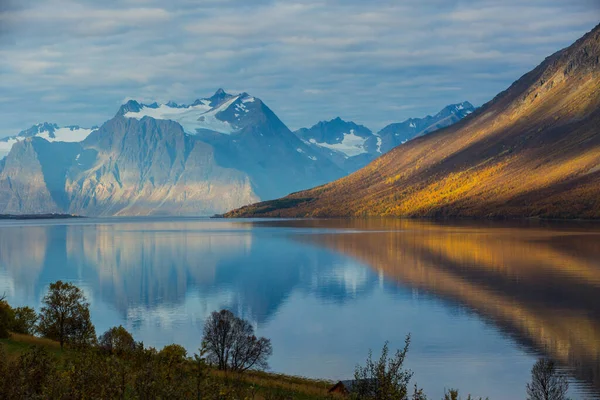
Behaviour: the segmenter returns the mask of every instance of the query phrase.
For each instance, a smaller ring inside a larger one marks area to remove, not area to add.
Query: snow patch
[[[413,122],[412,122],[408,125],[412,128],[416,128],[416,124]]]
[[[304,152],[301,148],[297,148],[296,151],[299,153],[304,153]]]
[[[17,138],[8,138],[0,141],[0,159],[4,158],[10,151],[13,145],[18,142]]]
[[[62,128],[54,129],[53,138],[48,130],[38,130],[38,133],[34,136],[42,138],[50,142],[81,142],[91,133],[97,129],[90,129],[75,127],[64,127]],[[4,158],[11,150],[14,144],[15,144],[27,138],[20,136],[15,136],[2,139],[0,139],[0,159]]]
[[[312,156],[308,156],[308,158],[314,161],[317,161],[317,157]]]
[[[340,152],[344,154],[348,157],[352,157],[361,154],[367,153],[367,150],[365,148],[365,143],[367,139],[356,135],[352,129],[349,133],[343,133],[343,140],[339,143],[332,144],[326,143],[317,143],[314,139],[310,139],[310,142],[319,146]]]
[[[203,103],[192,106],[180,108],[171,107],[163,104],[156,108],[151,108],[146,106],[142,106],[139,112],[127,112],[124,116],[128,118],[134,118],[139,120],[146,116],[156,119],[171,120],[179,123],[183,128],[186,133],[193,135],[197,133],[197,130],[204,129],[226,134],[230,134],[236,131],[236,127],[232,126],[229,122],[222,121],[216,117],[216,114],[229,108],[240,96],[236,96],[223,103],[217,107],[213,108]]]
[[[85,139],[94,130],[90,129],[81,128],[75,127],[67,127],[63,128],[59,128],[54,130],[54,137],[50,137],[50,132],[46,131],[40,132],[37,136],[51,142],[57,141],[58,142],[79,142]]]
[[[382,153],[381,149],[382,141],[381,137],[377,137],[377,151],[378,153]]]

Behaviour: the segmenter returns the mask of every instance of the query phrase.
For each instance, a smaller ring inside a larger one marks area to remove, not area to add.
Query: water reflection
[[[37,304],[48,282],[58,279],[76,280],[94,292],[94,297],[112,305],[122,316],[143,315],[154,309],[172,309],[185,303],[192,290],[203,299],[210,299],[209,311],[224,306],[236,309],[259,324],[268,320],[294,288],[301,287],[321,297],[341,302],[356,295],[357,290],[367,285],[367,271],[355,265],[342,265],[333,254],[306,251],[306,246],[298,246],[283,235],[267,231],[261,236],[257,236],[256,229],[249,225],[204,220],[188,222],[114,223],[73,223],[39,226],[28,224],[0,228],[0,267],[6,271],[5,287],[19,287],[20,295]],[[323,265],[328,265],[328,273],[320,273]]]
[[[90,220],[44,223],[0,223],[0,293],[5,290],[13,304],[38,304],[48,283],[58,279],[74,281],[83,287],[92,302],[92,313],[99,332],[120,322],[133,330],[137,338],[157,347],[176,341],[193,350],[198,346],[203,320],[212,310],[228,307],[252,320],[260,332],[272,338],[276,351],[272,364],[276,371],[346,379],[368,348],[379,347],[386,338],[400,343],[405,333],[412,330],[416,340],[411,367],[423,378],[422,385],[475,387],[477,394],[500,398],[521,397],[533,357],[527,353],[547,354],[571,369],[575,376],[600,390],[600,228],[583,224],[511,223],[446,224],[393,220],[268,221],[134,220]],[[517,382],[520,388],[506,394],[506,382]]]
[[[339,226],[347,226],[363,232],[298,236],[298,239],[333,249],[356,258],[400,283],[432,293],[436,296],[465,305],[493,323],[524,345],[561,362],[572,370],[577,377],[600,389],[600,234],[584,225],[559,225],[562,229],[556,230],[536,225],[518,228],[505,225],[498,228],[484,228],[473,226],[448,226],[409,221],[338,221]]]

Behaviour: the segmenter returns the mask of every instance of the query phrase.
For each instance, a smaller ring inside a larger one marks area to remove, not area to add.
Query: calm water
[[[555,358],[573,376],[571,395],[575,398],[596,398],[600,384],[600,226],[588,224],[534,224],[462,223],[458,225],[393,220],[325,221],[238,221],[191,219],[107,219],[103,220],[0,222],[0,293],[5,292],[13,305],[38,305],[49,283],[59,279],[72,281],[83,287],[92,305],[92,315],[98,333],[122,323],[144,344],[159,347],[175,342],[194,352],[200,344],[204,319],[211,311],[228,307],[253,322],[259,334],[271,338],[274,350],[270,363],[273,371],[332,379],[351,378],[355,364],[364,360],[370,347],[376,354],[387,339],[392,346],[401,346],[405,335],[411,333],[413,339],[407,362],[415,374],[414,380],[433,398],[440,398],[444,388],[458,387],[463,392],[498,399],[524,399],[530,368],[540,354]]]

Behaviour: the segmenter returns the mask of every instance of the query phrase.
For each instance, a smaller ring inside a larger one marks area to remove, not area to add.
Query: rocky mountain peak
[[[22,131],[17,135],[20,137],[32,137],[42,132],[47,132],[51,135],[53,135],[54,131],[59,128],[57,124],[53,123],[44,122],[42,123],[34,125],[28,129]]]
[[[120,107],[117,113],[117,116],[122,116],[129,112],[140,112],[142,105],[136,101],[134,100],[128,100],[127,102]]]
[[[221,88],[219,88],[212,96],[204,100],[208,100],[211,107],[215,107],[227,100],[228,100],[234,97],[234,96],[226,92]]]

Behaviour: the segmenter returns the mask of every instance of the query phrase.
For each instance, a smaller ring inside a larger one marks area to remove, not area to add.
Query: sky
[[[419,0],[294,0],[290,1],[244,0],[0,0],[0,137],[14,134],[41,121],[90,127],[112,118],[125,100],[189,103],[210,95],[221,87],[232,93],[245,91],[262,99],[292,130],[339,116],[377,130],[389,123],[436,113],[446,105],[467,100],[479,107],[551,54],[573,42],[600,22],[600,0]]]

